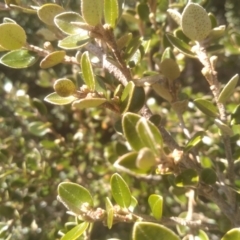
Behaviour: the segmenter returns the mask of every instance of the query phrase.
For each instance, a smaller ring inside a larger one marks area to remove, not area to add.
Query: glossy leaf
[[[75,100],[77,99],[77,98],[73,96],[65,97],[61,97],[55,92],[53,93],[52,93],[48,95],[44,98],[45,101],[51,103],[51,104],[60,105],[66,105],[71,103]]]
[[[58,42],[58,46],[63,49],[70,50],[79,49],[88,43],[90,38],[89,38],[88,34],[84,35],[85,34],[79,35],[81,34],[73,34],[75,35],[71,35],[63,39]]]
[[[18,69],[25,68],[32,66],[38,59],[38,57],[36,53],[28,51],[29,50],[24,50],[18,49],[20,50],[14,50],[3,55],[0,60],[0,63],[8,67],[14,68]]]
[[[153,194],[149,196],[148,201],[149,205],[150,205],[153,216],[158,220],[160,220],[162,216],[163,206],[163,200],[162,196],[155,194]]]
[[[131,193],[127,184],[119,174],[116,173],[112,175],[111,180],[111,189],[112,195],[114,199],[119,206],[123,208],[127,208],[130,206],[131,202]]]
[[[175,182],[176,186],[180,187],[191,186],[196,186],[198,183],[199,179],[198,175],[196,171],[192,169],[188,169],[186,170],[181,173],[175,178]]]
[[[188,142],[186,146],[185,147],[185,151],[189,151],[196,146],[201,142],[203,137],[204,137],[205,133],[204,131],[200,131],[198,132],[192,137],[191,138]]]
[[[82,15],[86,23],[90,25],[95,26],[101,23],[103,7],[103,3],[102,0],[81,0],[81,7]]]
[[[25,31],[22,27],[17,24],[13,23],[2,23],[4,24],[0,24],[0,34],[1,38],[0,39],[0,43],[1,47],[7,50],[14,50],[18,49],[22,47],[26,44],[26,35]]]
[[[79,224],[73,228],[62,237],[61,240],[74,240],[79,238],[84,232],[87,228],[88,228],[89,224],[88,222],[84,222]]]
[[[197,54],[195,54],[191,51],[191,47],[187,44],[181,40],[177,38],[171,34],[166,33],[168,34],[166,34],[168,40],[169,40],[171,44],[184,54],[189,57],[194,58],[198,57],[195,55]]]
[[[77,100],[72,103],[73,108],[82,110],[81,109],[97,107],[105,103],[106,101],[107,103],[107,99],[103,98],[84,98],[86,99],[81,99]]]
[[[217,182],[217,177],[216,173],[213,169],[209,168],[204,168],[201,172],[201,173],[200,177],[203,182],[207,184],[215,184],[216,180]]]
[[[141,149],[144,145],[141,139],[138,134],[136,129],[136,125],[140,118],[142,118],[138,115],[133,113],[129,113],[129,112],[124,114],[122,120],[122,124],[124,135],[132,148],[137,151]]]
[[[219,128],[224,135],[233,136],[233,131],[228,125],[224,123],[220,120],[219,119],[215,119],[214,121],[215,123]]]
[[[213,105],[213,103],[205,99],[199,98],[194,100],[194,104],[195,104],[197,108],[205,114],[211,117],[217,117],[218,115],[218,111],[215,105]]]
[[[143,148],[139,151],[138,156],[136,162],[136,166],[140,169],[147,171],[152,168],[152,167],[156,165],[156,158],[151,150],[147,148]]]
[[[126,112],[127,111],[132,112],[136,112],[140,110],[143,106],[145,102],[145,93],[143,88],[135,86],[135,85],[131,80],[124,89],[124,90],[121,97],[120,105],[120,109],[122,113]]]
[[[131,174],[135,174],[133,175],[140,174],[144,174],[148,172],[148,171],[140,169],[137,167],[137,163],[138,152],[131,152],[123,155],[114,163],[114,167],[121,171]]]
[[[180,75],[180,70],[178,64],[173,59],[169,58],[166,58],[161,62],[160,67],[162,74],[166,76],[169,80],[173,80],[178,78]]]
[[[235,240],[240,239],[240,228],[234,228],[230,230],[220,239],[223,240]]]
[[[118,5],[118,0],[104,0],[104,14],[105,22],[111,26],[113,28],[115,28],[118,17],[119,12]]]
[[[73,35],[77,34],[82,35],[87,35],[87,31],[86,31],[77,26],[72,23],[82,22],[80,23],[84,22],[84,21],[80,14],[79,14],[75,12],[64,12],[60,14],[59,14],[54,18],[54,22],[57,27],[63,32],[69,35]]]
[[[136,128],[137,128],[137,132],[144,145],[150,149],[157,155],[158,155],[163,143],[161,134],[160,133],[157,127],[152,123],[144,118],[141,118],[138,122]]]
[[[136,222],[133,227],[132,240],[154,240],[152,239],[159,240],[180,240],[180,238],[171,230],[162,225],[154,223],[146,222]]]
[[[37,121],[33,122],[31,122],[28,126],[29,131],[34,135],[36,136],[40,136],[40,137],[45,135],[50,132],[51,132],[50,128],[49,127],[50,124],[45,122]]]
[[[84,52],[82,55],[81,60],[81,66],[83,79],[85,83],[91,91],[93,91],[95,90],[96,82],[92,67],[88,52]]]
[[[45,23],[45,24],[54,26],[54,20],[55,16],[56,16],[61,13],[64,12],[64,7],[63,9],[60,5],[49,3],[51,4],[45,4],[40,7],[37,12],[39,19]]]
[[[87,204],[92,207],[93,205],[93,199],[91,195],[88,190],[80,185],[74,183],[68,182],[63,182],[58,185],[58,193],[59,199],[64,205],[66,207],[71,211],[76,214],[80,214],[82,212],[80,211],[83,204]]]
[[[64,51],[54,51],[56,52],[49,53],[40,63],[40,67],[43,68],[43,69],[52,67],[62,62],[63,61],[66,54],[66,52]]]
[[[113,224],[114,210],[113,206],[109,198],[107,197],[105,200],[106,209],[107,217],[107,226],[110,230],[111,229]]]
[[[192,40],[200,41],[206,38],[209,34],[212,26],[211,21],[205,9],[198,4],[193,3],[189,2],[186,6],[182,14],[181,22],[181,26],[184,33],[184,34]]]
[[[239,77],[239,75],[237,74],[233,76],[226,85],[221,92],[218,99],[218,102],[223,103],[225,103],[230,97],[234,92],[235,89],[238,83]]]

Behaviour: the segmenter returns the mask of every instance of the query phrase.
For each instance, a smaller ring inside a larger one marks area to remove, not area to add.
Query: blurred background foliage
[[[58,231],[64,228],[64,223],[71,220],[71,216],[67,215],[65,207],[57,201],[57,185],[61,182],[67,180],[83,185],[90,190],[99,206],[104,207],[104,197],[109,196],[109,179],[115,171],[111,164],[126,151],[124,139],[116,133],[113,127],[118,117],[106,109],[90,109],[79,111],[72,111],[71,106],[54,106],[43,101],[44,97],[53,91],[52,86],[55,79],[67,76],[75,78],[76,69],[69,65],[60,64],[50,69],[42,70],[36,64],[27,69],[16,70],[0,65],[0,185],[0,239],[12,239],[16,240],[25,239],[46,240],[59,239]],[[224,50],[217,53],[219,59],[217,67],[220,81],[225,84],[233,74],[240,73],[239,37],[240,19],[239,15],[240,5],[239,0],[218,0],[204,1],[198,0],[208,11],[214,13],[217,18],[219,25],[227,24],[227,33],[220,43],[224,45]],[[153,193],[165,196],[164,216],[176,216],[185,211],[187,200],[184,189],[172,189],[165,175],[160,182],[158,177],[151,176],[140,180],[135,177],[123,174],[139,204],[138,211],[144,213],[150,213],[146,203],[148,196]],[[187,59],[181,62],[183,70],[181,74],[180,81],[183,86],[182,92],[187,94],[191,100],[210,93],[208,86],[201,73],[201,64],[195,59]],[[45,40],[37,32],[45,25],[33,14],[26,14],[20,11],[1,9],[0,14],[1,23],[4,17],[12,18],[26,30],[28,42],[37,46],[42,46]],[[184,142],[176,115],[170,110],[170,106],[153,92],[149,92],[148,97],[150,106],[153,112],[160,114],[165,122],[166,127],[176,138],[180,144]],[[125,11],[116,30],[116,35],[120,36],[130,31],[139,36],[139,26],[135,24],[128,14],[135,11],[137,4],[148,2],[143,0],[126,0]],[[100,224],[96,224],[93,229],[92,238],[98,240],[111,238],[129,239],[130,225],[122,223],[116,225],[110,230]],[[197,211],[210,218],[215,219],[223,232],[228,228],[228,221],[219,212],[214,204],[206,202],[204,198],[197,207]],[[189,109],[184,116],[187,120],[187,126],[191,132],[201,127],[207,129],[211,124],[205,116],[195,109]],[[150,51],[150,57],[161,50],[161,44],[158,33],[150,27],[150,23],[147,18],[143,21],[144,29],[144,37],[153,39]],[[146,57],[134,70],[136,75],[152,68],[150,59]],[[74,10],[79,9],[79,1],[71,0],[59,1],[52,1]],[[204,150],[219,156],[224,155],[220,148],[216,146],[218,142],[213,142]],[[158,11],[156,18],[159,25],[166,29],[167,17],[163,11]],[[40,5],[51,1],[22,1],[23,4]],[[184,6],[186,0],[171,1],[170,2]],[[220,232],[212,233],[212,239],[219,239]],[[236,106],[236,102],[229,106],[229,111]],[[211,208],[214,212],[206,211],[207,207]],[[208,164],[209,160],[205,157],[204,161]],[[69,55],[76,53],[69,51]],[[221,216],[218,220],[215,216]]]

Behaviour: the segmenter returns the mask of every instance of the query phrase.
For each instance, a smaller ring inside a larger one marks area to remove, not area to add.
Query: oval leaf
[[[1,47],[7,50],[13,50],[18,49],[24,46],[26,42],[26,34],[23,28],[17,24],[13,23],[2,23],[4,24],[0,24],[0,43]]]
[[[153,194],[149,196],[148,201],[149,205],[150,205],[153,216],[158,220],[160,220],[162,216],[163,200],[162,196],[154,194]]]
[[[105,22],[111,26],[113,28],[115,28],[118,17],[119,10],[118,9],[118,0],[104,0],[104,14]]]
[[[112,175],[111,180],[111,189],[112,195],[114,199],[119,206],[123,208],[128,208],[131,204],[131,193],[128,186],[121,176],[118,174],[116,173]]]
[[[157,127],[152,123],[144,118],[141,118],[138,122],[136,127],[138,135],[144,144],[144,145],[150,149],[158,156],[163,143],[161,134]]]
[[[218,101],[221,103],[225,103],[234,92],[235,89],[238,83],[239,75],[237,74],[233,76],[226,85],[221,92],[219,96]]]
[[[39,137],[43,136],[48,133],[52,131],[49,128],[49,123],[41,122],[42,121],[37,121],[35,122],[31,122],[28,126],[28,128],[31,133],[36,136],[41,136]]]
[[[88,228],[89,224],[88,222],[84,222],[78,225],[73,228],[62,237],[61,240],[74,240],[81,236],[87,228]]]
[[[74,107],[72,108],[78,109],[82,110],[81,109],[97,107],[101,105],[106,102],[107,102],[107,99],[101,98],[84,98],[86,99],[82,99],[74,101],[72,105]]]
[[[205,9],[198,4],[192,3],[188,3],[184,10],[182,14],[181,22],[181,26],[184,33],[184,34],[192,40],[200,41],[206,38],[209,34],[212,26],[211,21]]]
[[[240,239],[240,228],[234,228],[232,229],[225,234],[221,240],[235,240]]]
[[[217,177],[216,173],[213,169],[209,168],[205,168],[201,171],[201,175],[200,176],[202,181],[207,184],[215,184],[216,180],[217,182]]]
[[[82,55],[81,60],[81,67],[82,71],[83,79],[85,83],[91,91],[94,91],[95,89],[96,82],[93,71],[88,52],[84,52]]]
[[[53,52],[47,55],[40,63],[40,67],[43,68],[43,69],[52,67],[62,62],[63,61],[66,54],[66,52],[64,51],[56,51],[54,52]]]
[[[54,26],[54,17],[63,12],[64,12],[64,7],[63,9],[60,5],[54,4],[44,4],[39,8],[37,12],[39,19],[45,23],[45,24]]]
[[[192,169],[188,169],[186,170],[181,173],[175,178],[175,182],[176,186],[180,187],[191,186],[196,186],[198,183],[199,179],[198,175],[196,171]]]
[[[227,125],[220,120],[219,119],[215,119],[214,121],[215,123],[219,128],[224,135],[233,136],[233,130]]]
[[[158,240],[156,239],[163,240],[180,240],[180,238],[171,230],[159,224],[144,222],[136,222],[133,227],[132,240],[154,240],[152,239]]]
[[[126,113],[125,115],[124,113],[122,120],[122,124],[124,135],[132,148],[137,151],[144,147],[144,145],[141,139],[138,134],[136,129],[136,125],[140,118],[142,118],[138,115],[133,113]]]
[[[66,12],[59,14],[54,18],[54,22],[57,27],[63,32],[69,35],[73,35],[78,34],[82,35],[82,34],[86,35],[87,33],[88,32],[84,30],[77,26],[72,23],[77,22],[84,22],[84,21],[80,14],[73,12]]]
[[[203,137],[204,137],[205,133],[204,131],[199,131],[201,132],[198,132],[190,139],[185,147],[185,151],[189,151],[190,150],[196,146],[201,142]]]
[[[86,23],[90,25],[95,26],[101,23],[102,16],[103,6],[102,0],[81,0],[81,7],[82,15]]]
[[[143,148],[139,151],[138,156],[136,162],[136,166],[140,169],[147,171],[152,168],[152,167],[156,165],[156,159],[153,153],[150,149],[146,148]]]
[[[1,57],[0,62],[2,64],[9,67],[18,69],[25,68],[26,68],[33,65],[38,59],[38,57],[36,53],[28,51],[29,50],[24,50],[18,49],[20,50],[16,50],[9,52]]]
[[[165,77],[166,76],[169,80],[173,80],[179,77],[180,75],[180,70],[178,64],[173,59],[169,58],[166,58],[161,62],[160,67],[161,71]]]
[[[84,32],[84,34],[79,34],[71,35],[63,39],[58,42],[58,46],[63,49],[70,50],[78,49],[82,47],[88,43],[90,38],[89,38],[88,34]]]
[[[55,92],[50,94],[44,98],[45,101],[51,103],[51,104],[60,105],[64,105],[69,104],[78,98],[74,97],[75,96],[61,97]]]
[[[213,103],[205,99],[199,98],[200,99],[195,99],[194,102],[198,109],[204,113],[205,114],[211,117],[217,117],[218,115],[218,111],[215,105],[213,105]]]
[[[93,199],[91,195],[87,189],[77,184],[68,182],[63,182],[58,185],[58,193],[59,199],[64,205],[66,207],[71,211],[74,213],[79,214],[81,213],[80,208],[81,210],[82,205],[87,203],[89,206],[93,207]]]

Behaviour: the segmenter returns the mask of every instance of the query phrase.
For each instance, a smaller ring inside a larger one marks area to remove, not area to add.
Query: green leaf
[[[227,125],[220,120],[219,119],[215,119],[214,121],[215,123],[219,128],[224,135],[233,136],[233,130]]]
[[[234,228],[230,230],[223,236],[224,237],[220,239],[222,240],[235,240],[240,239],[240,228]]]
[[[107,197],[106,196],[105,203],[106,207],[107,219],[107,225],[109,229],[111,229],[113,224],[114,210],[113,206],[109,198]]]
[[[88,222],[84,222],[80,224],[79,224],[73,228],[62,237],[61,240],[74,240],[81,236],[87,228],[88,228],[89,224]]]
[[[139,16],[142,21],[149,21],[149,15],[150,13],[148,5],[145,3],[139,3],[137,6],[137,12]]]
[[[213,103],[205,99],[199,98],[194,100],[194,104],[195,104],[197,108],[205,114],[211,117],[217,117],[218,115],[218,111],[215,105],[213,105]]]
[[[53,87],[56,93],[61,97],[68,97],[72,95],[74,95],[74,92],[75,94],[77,89],[75,83],[74,84],[72,80],[65,78],[60,78],[62,79],[58,79],[54,82],[54,86]]]
[[[18,49],[20,50],[15,50],[7,53],[1,57],[0,62],[2,64],[8,67],[14,68],[18,69],[25,68],[32,66],[38,59],[38,57],[36,53],[28,51],[29,50],[24,50]]]
[[[84,98],[86,99],[81,99],[77,100],[72,103],[73,108],[82,110],[81,109],[97,107],[101,105],[106,102],[107,102],[107,99],[101,98]]]
[[[71,211],[76,214],[81,214],[81,211],[80,211],[83,204],[87,204],[91,207],[93,207],[93,199],[91,195],[87,189],[77,184],[68,182],[63,182],[58,185],[58,193],[59,199],[64,205],[66,207]]]
[[[137,128],[137,132],[144,145],[150,149],[158,156],[163,143],[162,137],[159,130],[158,129],[154,124],[144,118],[141,118],[138,122],[136,128]]]
[[[209,240],[209,239],[207,235],[203,230],[199,230],[197,236],[194,238],[198,237],[199,239],[200,240]]]
[[[96,82],[93,71],[88,52],[84,52],[82,55],[81,60],[81,67],[82,71],[83,79],[85,83],[91,91],[94,91],[95,89]]]
[[[154,194],[153,194],[149,196],[148,201],[149,205],[150,205],[153,216],[158,220],[160,220],[162,216],[163,204],[163,200],[162,196]]]
[[[121,96],[120,107],[120,111],[123,113],[128,111],[131,112],[136,112],[140,110],[143,106],[145,102],[145,93],[143,88],[135,86],[135,85],[131,80],[124,89],[124,90]]]
[[[191,47],[187,44],[181,40],[177,38],[171,34],[167,33],[166,35],[168,40],[169,40],[171,44],[184,54],[189,57],[193,58],[197,58],[196,54],[195,54],[191,51]]]
[[[47,115],[47,110],[46,106],[42,101],[42,100],[35,98],[33,98],[31,103],[33,107],[35,107],[41,115]]]
[[[138,156],[136,162],[136,166],[140,169],[147,171],[157,164],[156,159],[156,158],[151,150],[147,148],[143,148],[139,151]]]
[[[133,113],[129,113],[129,112],[124,114],[122,120],[122,124],[124,135],[132,148],[137,151],[144,147],[144,145],[141,139],[138,134],[136,129],[136,125],[140,118],[142,118],[138,115]]]
[[[58,46],[63,49],[70,50],[78,49],[82,47],[88,43],[90,38],[89,38],[88,34],[84,32],[84,34],[77,34],[71,35],[63,39],[58,42]]]
[[[200,178],[204,183],[208,184],[212,185],[210,184],[215,184],[216,180],[217,182],[217,177],[216,173],[213,169],[209,168],[204,168],[201,172]]]
[[[34,135],[37,136],[41,136],[39,137],[43,136],[48,133],[52,131],[50,130],[49,126],[49,123],[37,121],[33,122],[31,122],[28,126],[29,131]]]
[[[234,92],[235,89],[238,83],[239,77],[239,75],[237,74],[233,76],[225,86],[221,92],[218,98],[218,102],[223,103],[225,103],[230,97]]]
[[[66,54],[66,52],[64,51],[54,51],[56,52],[52,52],[47,55],[40,63],[40,67],[43,68],[43,69],[52,67],[62,62],[63,61]]]
[[[173,80],[177,79],[180,75],[180,70],[178,65],[175,60],[174,60],[170,58],[165,58],[160,64],[160,68],[163,75],[167,77],[169,80]]]
[[[116,173],[112,175],[111,180],[111,189],[112,195],[114,199],[119,206],[123,208],[127,208],[130,206],[131,202],[131,193],[128,186],[121,176],[118,174]]]
[[[199,178],[197,172],[193,169],[188,169],[186,170],[181,173],[175,178],[175,182],[176,186],[180,187],[191,186],[196,186],[198,184]]]
[[[165,13],[167,11],[169,3],[169,0],[158,0],[158,8],[159,8],[161,12]]]
[[[146,174],[148,171],[145,169],[141,169],[137,167],[137,162],[138,152],[131,152],[123,155],[114,163],[114,167],[117,168],[117,169],[127,173],[136,175],[137,174]]]
[[[146,222],[136,222],[133,227],[132,240],[176,240],[180,240],[180,238],[171,230],[159,224],[152,223]]]
[[[233,125],[240,124],[240,104],[236,106],[231,115],[231,125]]]
[[[45,24],[53,26],[55,25],[54,22],[54,17],[63,12],[64,12],[64,7],[63,9],[60,5],[54,4],[45,4],[41,6],[37,11],[38,16],[40,20],[44,22]]]
[[[86,23],[90,25],[95,26],[101,23],[103,6],[102,0],[81,0],[81,9],[82,15]]]
[[[118,7],[118,0],[104,0],[104,14],[105,22],[110,25],[113,29],[115,28],[118,17],[119,12]]]
[[[206,38],[209,34],[211,30],[212,26],[211,21],[205,9],[198,4],[193,3],[189,2],[186,6],[182,14],[181,23],[182,31],[183,29],[184,34],[192,40],[200,41]]]
[[[189,151],[196,146],[201,142],[203,137],[204,137],[205,133],[204,131],[200,131],[198,132],[192,137],[191,138],[188,142],[186,146],[185,147],[185,151]]]
[[[48,95],[44,98],[45,101],[51,103],[51,104],[60,105],[64,105],[69,104],[78,98],[74,97],[75,96],[61,97],[55,92],[54,93],[52,93]]]
[[[7,50],[14,50],[18,49],[22,47],[26,44],[26,35],[25,31],[22,27],[17,24],[13,23],[2,23],[4,24],[0,24],[0,34],[1,38],[0,39],[0,43],[1,47]]]
[[[82,29],[78,26],[77,26],[72,23],[79,22],[81,23],[84,22],[84,21],[80,14],[79,14],[75,12],[66,12],[59,14],[54,18],[54,22],[57,27],[63,32],[69,35],[73,35],[77,34],[82,35],[87,35],[87,31]]]

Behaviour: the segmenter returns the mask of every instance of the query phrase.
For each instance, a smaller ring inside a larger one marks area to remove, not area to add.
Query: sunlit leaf
[[[63,61],[66,54],[66,52],[64,51],[54,51],[56,52],[52,52],[47,55],[40,63],[40,67],[44,69],[45,68],[49,68],[54,66],[62,62]]]
[[[17,24],[13,23],[2,23],[4,24],[0,24],[0,45],[5,49],[10,50],[14,50],[18,49],[22,47],[26,44],[26,35],[25,31],[22,27]]]
[[[235,240],[240,239],[240,228],[234,228],[230,230],[220,239],[223,240]]]
[[[55,92],[53,93],[52,93],[48,95],[44,98],[45,101],[51,103],[51,104],[60,105],[64,105],[69,104],[75,100],[76,100],[76,97],[72,96],[65,97],[61,97]]]
[[[79,224],[73,228],[62,237],[61,240],[74,240],[79,238],[84,232],[87,228],[88,228],[89,224],[88,222],[84,222],[80,224]]]
[[[123,208],[127,208],[130,206],[131,202],[131,193],[127,184],[119,174],[116,173],[112,175],[111,180],[111,189],[112,195],[114,199],[119,206]]]
[[[113,206],[109,198],[107,197],[105,200],[106,209],[107,215],[107,225],[109,229],[111,229],[113,224],[114,210]]]
[[[38,55],[36,53],[25,50],[20,49],[18,50],[14,50],[10,52],[7,53],[1,57],[0,62],[2,64],[9,67],[18,69],[25,68],[32,66],[38,59]]]
[[[197,108],[205,114],[211,117],[217,117],[218,115],[218,111],[216,106],[211,102],[205,99],[199,98],[194,100],[194,104],[195,104]]]
[[[97,107],[105,103],[106,101],[107,103],[107,99],[103,98],[84,98],[86,99],[81,99],[74,101],[72,105],[74,109],[81,109]]]
[[[155,194],[153,194],[149,196],[148,201],[149,205],[150,205],[153,216],[158,220],[160,220],[162,216],[163,206],[163,200],[162,196]]]
[[[108,24],[113,28],[115,28],[116,23],[118,18],[119,11],[118,7],[118,0],[104,0],[104,14],[105,22]]]
[[[82,34],[77,34],[71,35],[63,39],[58,42],[58,46],[63,49],[70,50],[79,49],[88,43],[90,38],[89,38],[88,34],[84,34],[86,33]]]

